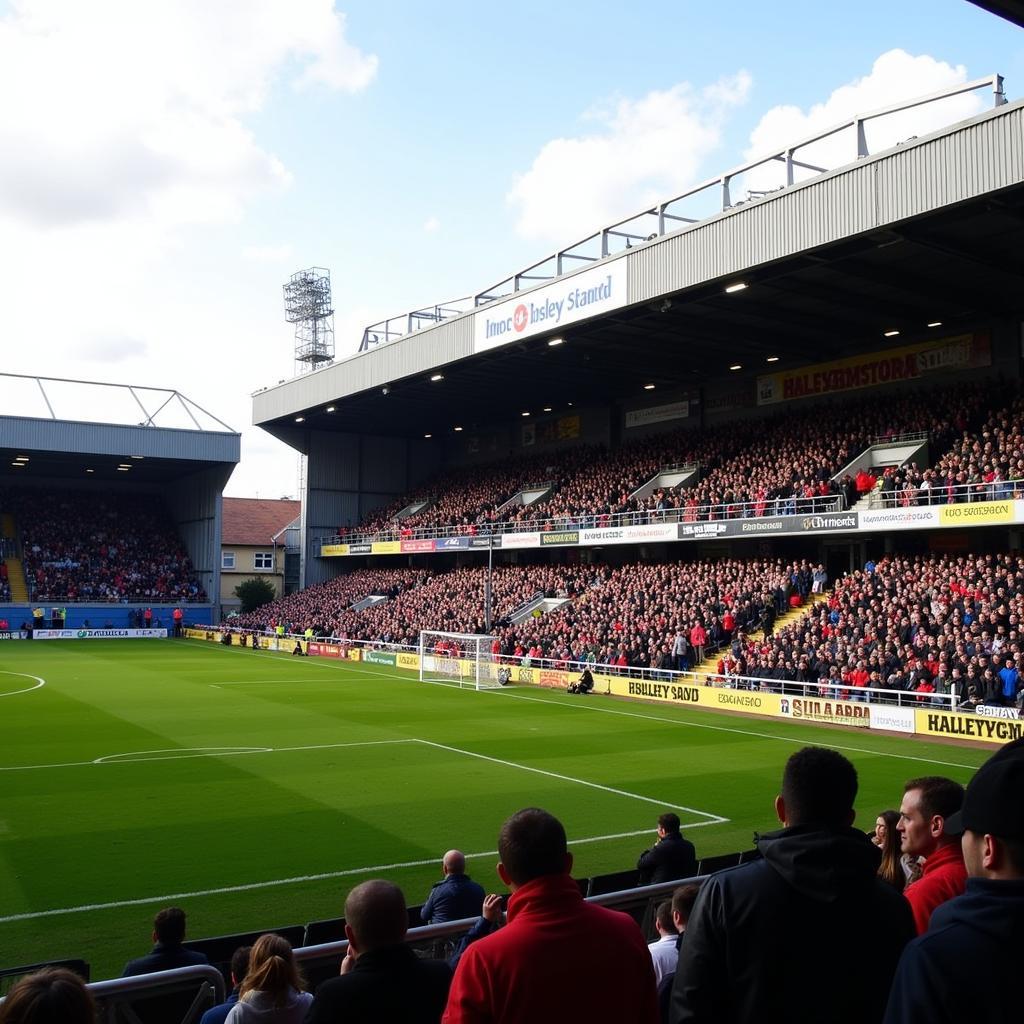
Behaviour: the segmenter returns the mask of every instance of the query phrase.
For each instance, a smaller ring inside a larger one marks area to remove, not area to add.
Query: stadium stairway
[[[811,608],[820,603],[829,599],[831,592],[827,591],[818,594],[810,594],[807,602],[796,608],[790,610],[776,619],[774,626],[775,632],[785,627],[803,615]],[[718,675],[717,669],[720,651],[707,656],[695,669],[697,676],[704,679]],[[755,641],[763,640],[764,636],[763,631],[758,630],[747,635]]]
[[[21,559],[13,556],[6,559],[6,563],[8,570],[8,581],[10,588],[11,603],[22,604],[28,603],[29,597],[27,584]]]

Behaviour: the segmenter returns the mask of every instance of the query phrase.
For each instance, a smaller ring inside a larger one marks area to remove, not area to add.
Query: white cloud
[[[912,56],[900,48],[879,55],[868,74],[836,88],[827,98],[806,110],[790,105],[776,106],[764,114],[751,134],[746,159],[753,160],[805,138],[853,117],[966,82],[968,70],[962,65],[954,66],[925,54]],[[875,152],[979,113],[985,104],[977,93],[962,95],[868,122],[866,128],[869,151]],[[854,161],[857,156],[855,135],[852,128],[797,152],[797,159],[825,168],[837,167]],[[749,188],[773,188],[785,182],[781,163],[772,167],[761,168],[747,176],[745,186]],[[797,170],[797,181],[815,172]]]
[[[422,227],[423,231],[429,233],[435,232],[440,228],[441,224],[440,220],[435,216],[432,215],[425,221]]]
[[[291,178],[279,159],[261,147],[243,117],[259,109],[277,77],[295,69],[294,87],[320,86],[355,92],[372,80],[378,62],[346,42],[344,16],[334,11],[332,0],[89,0],[12,0],[10,14],[0,22],[0,132],[0,214],[40,227],[140,218],[158,227],[183,223],[215,223],[239,219],[245,200],[264,189],[286,186]]]
[[[669,197],[694,181],[703,161],[720,145],[721,125],[731,109],[745,101],[751,85],[751,76],[743,71],[698,90],[683,82],[664,91],[652,91],[638,100],[621,99],[606,108],[589,111],[584,119],[596,128],[587,134],[550,140],[537,154],[530,169],[517,178],[506,199],[518,209],[517,230],[523,237],[567,244],[620,217],[629,216],[647,205]]]

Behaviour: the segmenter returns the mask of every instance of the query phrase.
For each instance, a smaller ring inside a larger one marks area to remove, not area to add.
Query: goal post
[[[420,656],[419,680],[430,682],[441,682],[462,687],[474,687],[478,689],[495,688],[503,684],[499,671],[501,667],[492,653],[493,637],[485,635],[452,633],[448,632],[424,630],[420,634],[419,652]]]

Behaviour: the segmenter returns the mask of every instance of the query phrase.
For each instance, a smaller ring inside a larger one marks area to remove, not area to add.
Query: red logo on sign
[[[524,304],[520,304],[515,309],[513,317],[513,325],[516,332],[520,332],[524,330],[528,324],[529,320],[529,313],[527,308]]]

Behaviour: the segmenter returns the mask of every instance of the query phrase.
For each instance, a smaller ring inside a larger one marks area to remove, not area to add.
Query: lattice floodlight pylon
[[[419,649],[420,659],[419,677],[421,681],[441,682],[462,687],[474,687],[478,689],[494,688],[503,685],[500,675],[500,664],[492,652],[493,637],[485,635],[465,634],[426,630],[421,632]]]
[[[333,361],[335,353],[334,330],[330,272],[323,268],[314,267],[295,273],[283,287],[286,321],[295,324],[295,361],[300,369],[311,370]]]

